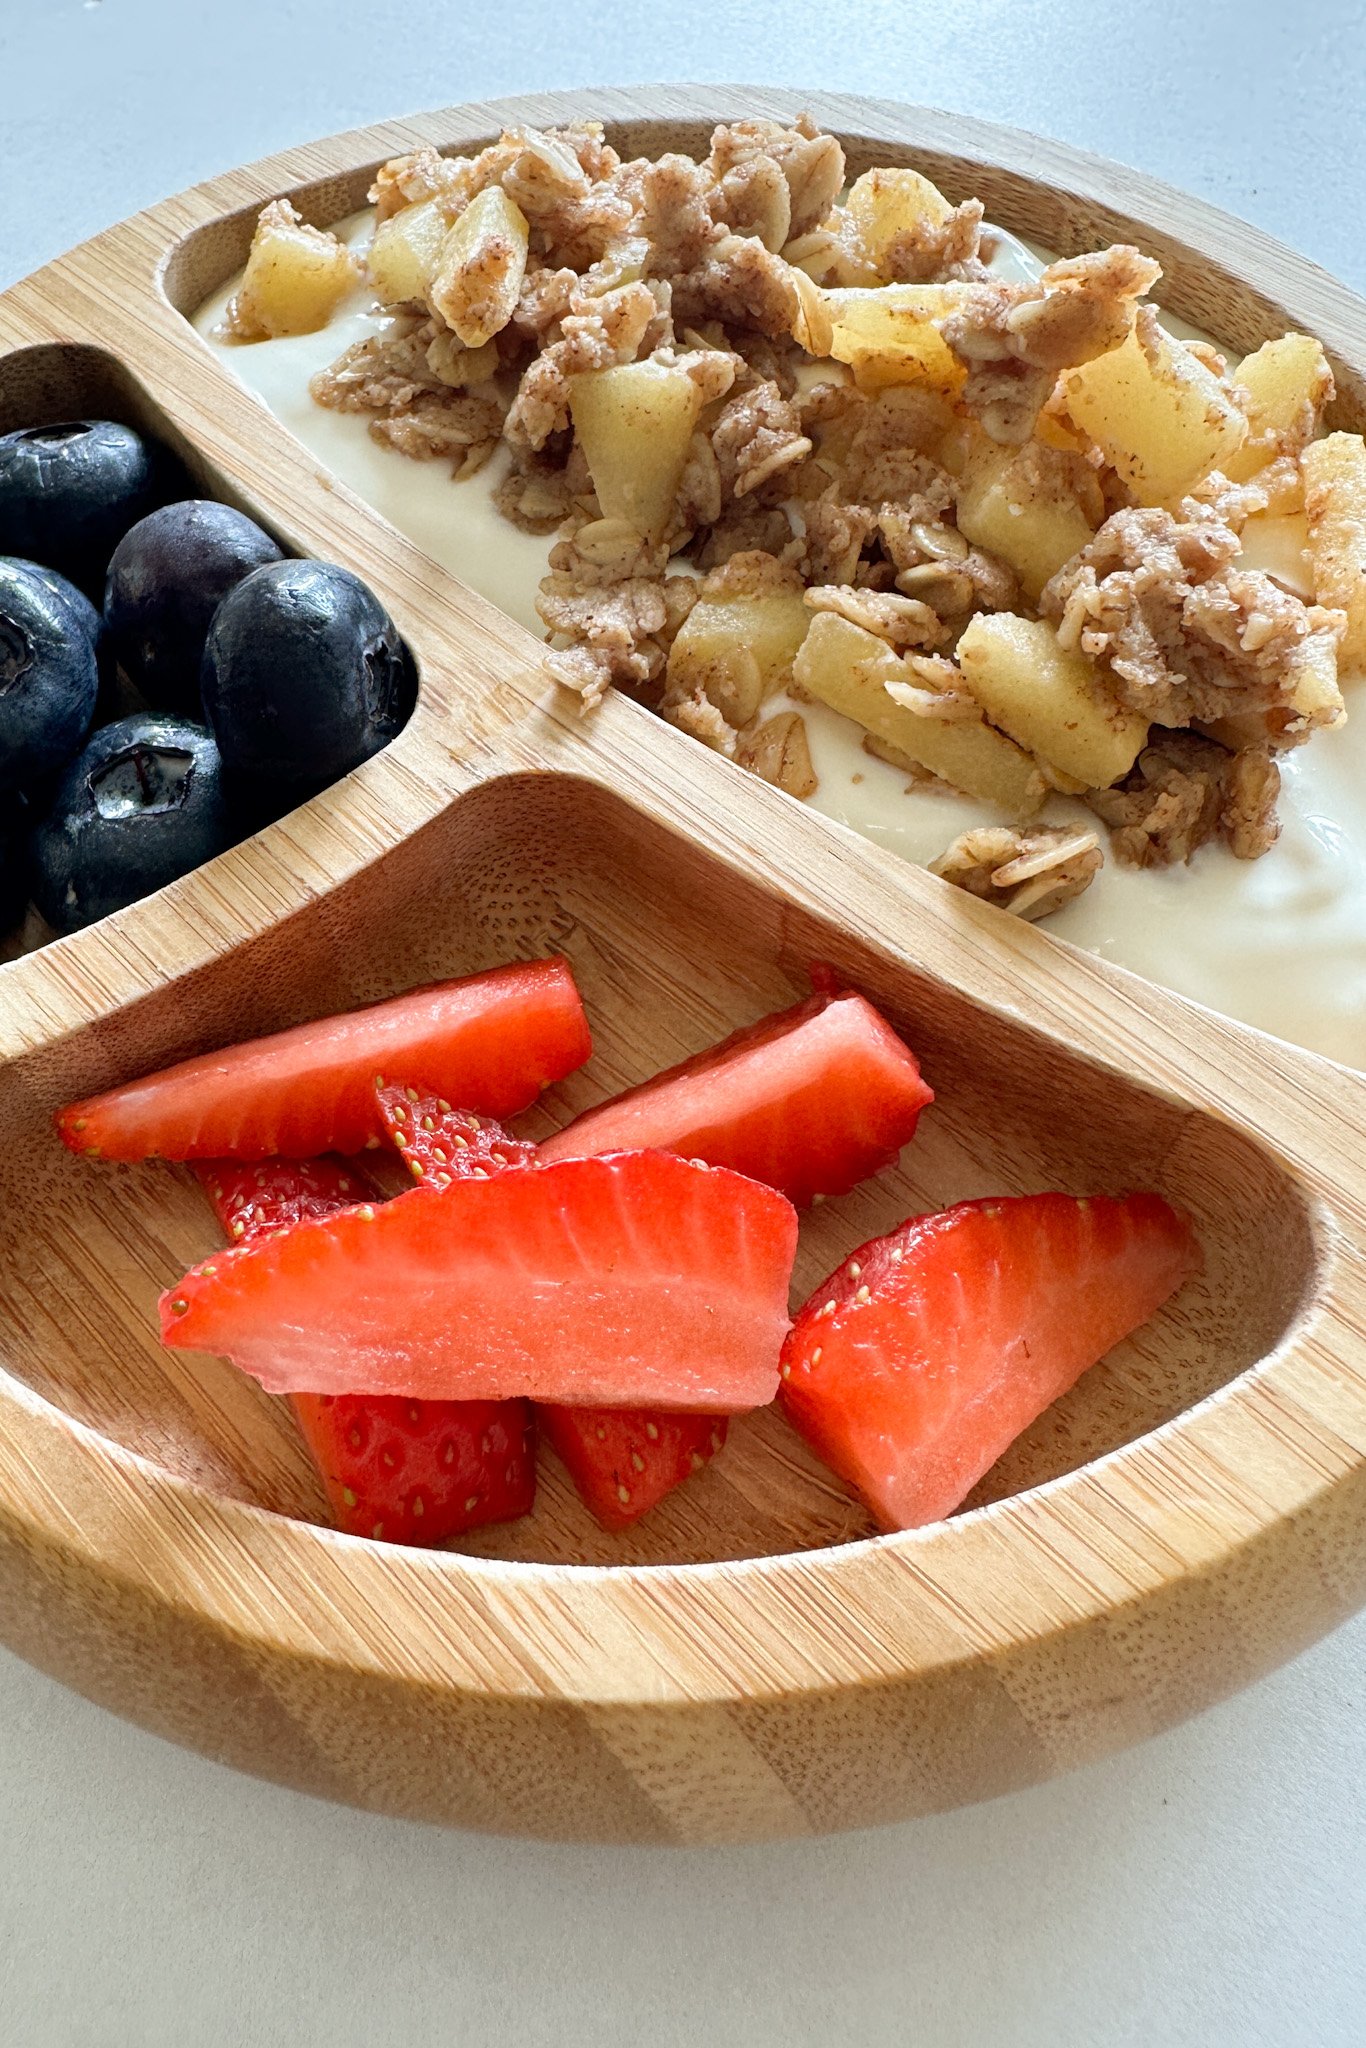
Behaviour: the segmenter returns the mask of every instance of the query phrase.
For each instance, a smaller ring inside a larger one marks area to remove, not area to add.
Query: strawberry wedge
[[[295,1414],[323,1481],[338,1528],[376,1540],[430,1547],[482,1526],[522,1518],[534,1505],[536,1480],[535,1439],[530,1405],[524,1401],[419,1401],[396,1397],[296,1394],[291,1398]]]
[[[436,1095],[397,1081],[379,1080],[376,1089],[378,1109],[389,1142],[398,1150],[413,1180],[437,1186],[448,1186],[454,1179],[491,1177],[495,1172],[536,1164],[537,1148],[531,1143],[513,1139],[495,1119],[459,1109]]]
[[[591,1053],[591,1037],[568,962],[553,956],[419,989],[360,1010],[329,1017],[193,1059],[58,1111],[56,1126],[67,1148],[91,1157],[112,1159],[305,1158],[327,1152],[354,1153],[381,1141],[385,1132],[374,1085],[387,1070],[478,1113],[504,1118],[526,1107],[549,1085],[581,1065]]]
[[[860,1247],[812,1296],[797,1317],[783,1351],[781,1397],[790,1419],[826,1461],[857,1489],[885,1529],[917,1527],[948,1515],[1026,1427],[1120,1340],[1146,1321],[1203,1262],[1189,1221],[1153,1193],[1120,1198],[1049,1195],[976,1201],[908,1221],[895,1233]]]
[[[729,1417],[657,1410],[617,1410],[544,1405],[537,1409],[545,1434],[566,1467],[585,1506],[605,1529],[617,1533],[632,1525],[712,1458],[725,1444]]]
[[[517,1518],[531,1510],[537,1476],[531,1411],[528,1402],[439,1402],[297,1393],[290,1403],[324,1484],[338,1527],[369,1538],[430,1546],[489,1523]],[[327,1158],[253,1165],[232,1161],[202,1162],[194,1169],[231,1243],[251,1243],[302,1221],[328,1216],[376,1194],[372,1182],[352,1162]]]
[[[914,1134],[920,1113],[934,1098],[911,1051],[863,996],[823,993],[761,1021],[584,1115],[539,1146],[543,1162],[625,1149],[658,1148],[732,1169],[778,1189],[800,1207],[818,1195],[838,1195],[892,1162]]]
[[[223,1353],[273,1392],[390,1394],[422,1399],[503,1399],[521,1396],[572,1404],[736,1412],[767,1403],[775,1392],[798,1222],[792,1206],[777,1192],[728,1172],[655,1152],[562,1162],[410,1191],[383,1205],[363,1205],[219,1255],[189,1273],[161,1302],[163,1340],[174,1347]]]

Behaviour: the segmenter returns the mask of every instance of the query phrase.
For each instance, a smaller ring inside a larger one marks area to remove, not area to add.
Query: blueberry
[[[27,855],[34,902],[57,932],[70,933],[102,918],[191,871],[233,843],[217,748],[202,725],[144,713],[99,729],[59,782],[50,809],[31,836]]]
[[[111,421],[78,421],[17,430],[0,437],[0,552],[31,556],[66,575],[94,596],[100,593],[107,564],[117,542],[158,501],[159,467],[157,450],[132,429]]]
[[[315,561],[289,559],[257,569],[230,591],[216,611],[206,642],[201,678],[204,708],[232,783],[281,807],[315,792],[385,747],[407,721],[416,695],[413,665],[392,621],[366,586],[346,569]]]
[[[200,705],[200,666],[209,625],[222,598],[253,569],[282,559],[281,550],[257,524],[229,506],[207,500],[186,500],[159,508],[142,519],[123,536],[110,561],[105,591],[105,612],[116,657],[150,706],[198,715]]]
[[[0,564],[0,791],[31,787],[63,766],[81,745],[93,717],[98,686],[96,657],[83,616],[45,582],[21,566]]]

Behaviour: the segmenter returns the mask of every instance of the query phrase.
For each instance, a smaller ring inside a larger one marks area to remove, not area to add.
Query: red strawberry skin
[[[443,1402],[386,1397],[295,1394],[292,1404],[324,1481],[338,1526],[356,1535],[414,1545],[433,1545],[486,1524],[515,1519],[531,1511],[536,1481],[534,1437],[530,1407],[525,1401]]]
[[[530,1511],[535,1493],[535,1457],[531,1410],[525,1401],[465,1403],[301,1394],[291,1397],[295,1415],[322,1477],[337,1525],[353,1534],[402,1543],[433,1545],[490,1522],[513,1519]],[[374,1197],[373,1182],[351,1162],[325,1157],[309,1161],[203,1162],[194,1169],[230,1241],[245,1245]]]
[[[391,1394],[420,1399],[504,1399],[522,1395],[579,1405],[735,1412],[765,1404],[775,1393],[798,1221],[782,1195],[736,1175],[657,1152],[578,1160],[410,1191],[383,1205],[363,1205],[218,1255],[161,1298],[163,1342],[227,1355],[272,1391]]]
[[[491,1116],[504,1118],[530,1105],[545,1087],[584,1063],[591,1051],[591,1037],[569,965],[557,956],[436,985],[196,1058],[58,1111],[55,1121],[63,1142],[74,1152],[110,1159],[305,1158],[328,1152],[353,1153],[382,1142],[384,1132],[375,1093],[376,1077],[400,1074],[412,1085]]]
[[[885,1529],[920,1527],[950,1514],[1020,1432],[1124,1337],[1146,1321],[1203,1262],[1190,1222],[1153,1193],[1137,1193],[1122,1199],[1054,1194],[970,1202],[913,1220],[856,1251],[804,1305],[784,1346],[780,1397],[792,1421],[831,1467],[854,1486]]]
[[[543,1405],[537,1410],[545,1433],[568,1470],[585,1505],[604,1528],[615,1533],[630,1527],[723,1447],[729,1424],[725,1416]]]
[[[461,1178],[489,1178],[492,1173],[536,1163],[537,1153],[535,1145],[512,1138],[495,1119],[452,1107],[449,1101],[401,1082],[381,1082],[376,1091],[379,1111],[389,1140],[398,1150],[414,1180],[441,1187]]]
[[[543,1162],[636,1147],[664,1149],[731,1169],[778,1189],[799,1207],[819,1196],[838,1195],[892,1162],[915,1133],[921,1110],[934,1100],[913,1054],[876,1010],[859,994],[825,992],[745,1028],[717,1045],[578,1118],[539,1147]]]

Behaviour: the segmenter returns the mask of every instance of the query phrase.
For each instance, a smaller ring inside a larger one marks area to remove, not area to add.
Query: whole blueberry
[[[61,934],[78,930],[171,882],[224,850],[232,841],[217,749],[210,734],[196,723],[143,713],[98,729],[59,782],[47,814],[30,835],[28,858],[33,900],[49,923]]]
[[[157,450],[134,430],[114,421],[84,420],[22,429],[0,436],[0,552],[34,557],[72,579],[91,595],[99,595],[110,555],[121,536],[157,502],[159,474]]]
[[[416,694],[413,665],[392,621],[366,585],[345,569],[317,561],[288,559],[255,570],[228,593],[216,611],[205,645],[201,681],[204,708],[233,784],[284,799],[300,799],[345,774],[385,746],[408,720]]]
[[[84,619],[63,596],[24,567],[0,563],[0,791],[30,788],[63,766],[81,746],[94,713],[98,684],[96,656]]]
[[[222,597],[254,569],[282,559],[281,549],[256,523],[231,507],[211,500],[185,500],[158,508],[132,526],[113,551],[106,582],[104,606],[115,656],[150,707],[197,715],[200,708],[200,667],[209,626]]]

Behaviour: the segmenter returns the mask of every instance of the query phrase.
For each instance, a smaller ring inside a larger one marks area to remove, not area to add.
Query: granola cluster
[[[1041,827],[1030,830],[1006,827],[982,827],[961,834],[931,866],[931,871],[972,894],[1033,922],[1083,894],[1101,868],[1103,857],[1096,832],[1062,827]]]
[[[1109,829],[1113,858],[1138,867],[1186,861],[1211,838],[1252,859],[1276,839],[1277,752],[1342,719],[1335,658],[1345,620],[1242,561],[1248,520],[1303,512],[1300,460],[1333,393],[1325,361],[1280,410],[1239,385],[1215,351],[1167,337],[1144,300],[1161,276],[1158,264],[1126,245],[1051,263],[1033,283],[1007,283],[987,267],[991,235],[978,200],[952,205],[912,170],[874,169],[849,185],[842,146],[804,117],[790,127],[756,119],[717,127],[707,156],[623,160],[593,122],[544,133],[516,128],[470,159],[424,149],[384,165],[372,191],[379,224],[370,274],[412,280],[378,332],[313,380],[319,404],[366,413],[378,439],[466,476],[498,456],[495,502],[513,524],[554,538],[538,599],[552,672],[590,708],[615,687],[794,796],[816,789],[802,701],[816,696],[864,722],[868,748],[924,779],[1036,808],[1048,791],[1080,798]],[[1081,893],[1104,857],[1097,831],[1020,819],[963,835],[934,866],[972,893],[1034,918]],[[1204,433],[1240,482],[1209,461],[1157,496],[1143,464],[1175,459],[1165,442],[1129,449],[1085,371],[1134,359],[1186,435]],[[1000,614],[1047,633],[1048,690],[1033,704],[1010,665],[968,682],[954,657],[971,623]]]
[[[1336,615],[1302,602],[1267,575],[1238,568],[1241,542],[1233,526],[1206,505],[1187,498],[1174,513],[1155,508],[1118,511],[1046,586],[1040,600],[1040,616],[1057,622],[1060,645],[1078,648],[1103,666],[1120,701],[1158,725],[1180,727],[1250,714],[1291,711],[1307,663],[1336,646],[1341,624]]]

